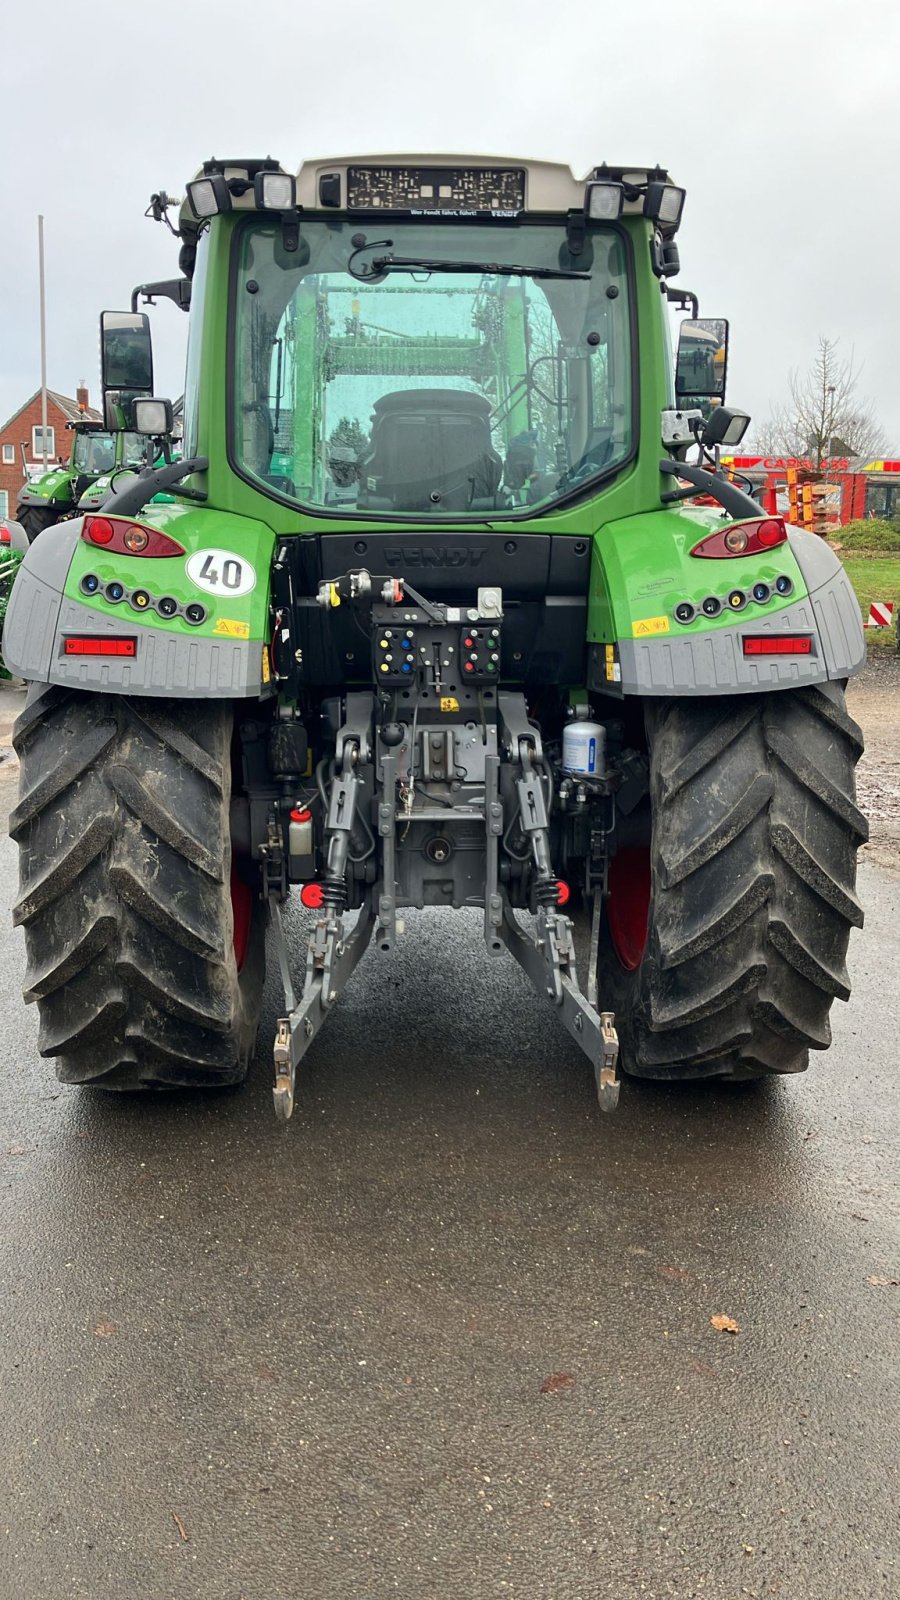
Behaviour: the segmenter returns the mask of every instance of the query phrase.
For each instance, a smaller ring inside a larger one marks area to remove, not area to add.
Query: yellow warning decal
[[[250,622],[222,618],[218,618],[212,631],[215,635],[239,638],[250,638]]]
[[[640,620],[633,622],[633,637],[643,637],[664,634],[669,632],[670,626],[668,616],[664,615]]]
[[[459,700],[455,696],[440,697],[440,710],[443,712],[458,712],[460,708]]]
[[[269,683],[271,674],[270,671],[269,652],[268,645],[264,644],[262,647],[261,658],[261,672],[262,682],[265,684]]]

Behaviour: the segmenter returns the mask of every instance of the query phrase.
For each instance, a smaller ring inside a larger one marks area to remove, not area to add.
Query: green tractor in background
[[[74,514],[81,499],[96,481],[122,467],[140,467],[145,460],[145,441],[136,433],[122,429],[110,430],[100,421],[85,420],[65,425],[73,433],[69,464],[55,466],[38,478],[23,484],[18,496],[16,516],[31,542],[48,527]]]
[[[110,496],[120,493],[133,481],[133,477],[141,467],[147,465],[147,440],[124,429],[116,429],[116,438],[124,441],[117,451],[119,458],[111,468],[89,483],[80,495],[77,504],[77,513],[82,516],[99,509]],[[180,459],[181,411],[183,402],[180,398],[174,403],[172,433],[168,440],[169,452],[158,454],[152,464],[160,465]]]
[[[2,651],[2,637],[6,614],[15,578],[24,555],[28,547],[28,540],[21,526],[10,518],[0,517],[0,652]],[[12,677],[0,654],[0,680],[8,680]]]
[[[672,287],[684,194],[661,169],[598,167],[583,180],[550,163],[407,156],[304,163],[295,177],[270,161],[208,161],[189,185],[179,219],[182,277],[165,290],[190,311],[182,461],[167,458],[172,407],[154,396],[147,318],[105,312],[101,336],[106,403],[133,398],[133,427],[166,457],[114,498],[27,552],[9,608],[4,653],[33,687],[15,735],[23,786],[10,831],[19,844],[28,998],[40,1007],[39,1046],[65,1081],[120,1089],[231,1084],[246,1075],[260,1018],[267,922],[285,996],[273,1046],[275,1111],[292,1114],[296,1071],[364,951],[392,949],[408,908],[476,909],[488,958],[512,954],[592,1063],[602,1108],[617,1103],[619,1062],[634,1077],[739,1080],[801,1070],[829,1041],[829,1007],[850,992],[845,962],[850,929],[863,921],[854,886],[857,850],[867,831],[853,792],[862,739],[844,704],[844,682],[865,660],[858,606],[841,566],[823,542],[772,517],[715,471],[719,446],[737,443],[749,419],[724,405],[728,324],[698,317],[695,297]],[[281,910],[292,888],[312,918],[296,991]],[[673,372],[668,308],[688,308]]]

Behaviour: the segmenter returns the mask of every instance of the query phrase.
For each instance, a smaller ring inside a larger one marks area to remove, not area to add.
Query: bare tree
[[[838,342],[821,335],[816,356],[805,374],[793,369],[788,379],[789,400],[773,409],[768,418],[754,429],[753,440],[757,454],[807,458],[819,469],[825,460],[837,457],[867,460],[887,454],[887,437],[877,417],[873,400],[857,394],[861,368],[856,364],[852,351],[848,359],[838,355]]]

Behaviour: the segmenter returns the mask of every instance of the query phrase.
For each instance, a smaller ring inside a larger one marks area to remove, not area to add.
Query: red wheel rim
[[[650,855],[647,847],[630,847],[618,851],[611,861],[608,876],[607,920],[611,939],[618,960],[625,969],[633,972],[640,966],[647,943],[651,887]]]
[[[233,944],[237,969],[240,974],[245,962],[249,940],[254,898],[252,889],[237,873],[233,863],[231,873],[231,896],[233,911]]]

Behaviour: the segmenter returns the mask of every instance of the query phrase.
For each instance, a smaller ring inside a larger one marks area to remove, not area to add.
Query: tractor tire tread
[[[708,1076],[742,1079],[805,1069],[810,1049],[826,1049],[832,1039],[828,1013],[834,998],[846,1000],[850,992],[845,960],[851,928],[860,926],[864,916],[855,892],[856,853],[868,830],[855,798],[854,768],[863,747],[859,728],[847,714],[840,686],[748,696],[739,703],[715,700],[649,703],[652,898],[648,944],[639,970],[612,978],[612,998],[620,1000],[623,1069],[632,1075],[672,1079]]]
[[[39,1052],[55,1058],[62,1081],[121,1089],[216,1086],[238,1082],[247,1074],[262,990],[262,952],[252,947],[240,976],[234,960],[228,823],[231,779],[232,707],[226,703],[173,703],[165,712],[134,698],[84,695],[41,685],[33,688],[13,736],[21,767],[22,796],[12,820],[20,852],[20,895],[13,915],[24,928],[27,959],[25,996],[39,1005]]]

